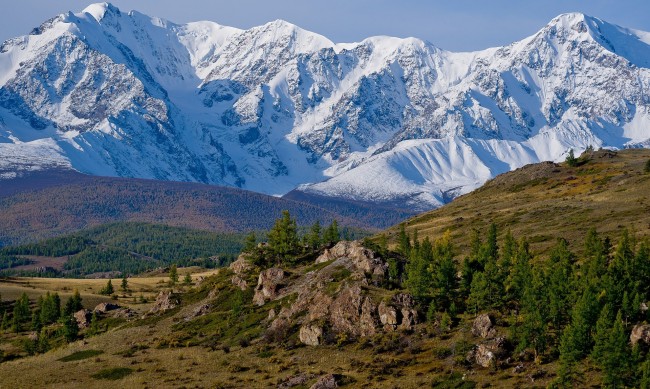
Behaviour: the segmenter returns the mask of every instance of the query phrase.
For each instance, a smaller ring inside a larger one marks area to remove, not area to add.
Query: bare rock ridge
[[[419,210],[431,209],[475,188],[496,175],[533,162],[564,159],[570,147],[579,152],[587,147],[648,147],[650,143],[650,102],[646,92],[650,86],[650,44],[646,33],[630,30],[580,13],[560,15],[530,37],[506,46],[470,53],[452,53],[415,38],[372,37],[358,43],[339,44],[281,20],[244,30],[203,22],[182,25],[96,3],[82,12],[62,14],[44,23],[31,34],[3,42],[0,53],[0,180],[15,177],[21,172],[55,167],[68,168],[96,175],[190,181],[238,187],[274,195],[291,192]]]
[[[333,339],[338,334],[344,334],[351,339],[370,336],[381,332],[410,331],[419,322],[414,300],[410,295],[402,293],[392,295],[374,294],[367,286],[380,284],[387,275],[388,264],[371,250],[367,249],[358,241],[341,241],[331,248],[326,250],[314,261],[313,270],[309,270],[302,274],[288,274],[285,270],[278,268],[270,268],[260,272],[254,291],[253,301],[258,307],[274,301],[284,301],[279,310],[271,309],[268,316],[268,332],[270,337],[283,334],[290,328],[298,326],[299,341],[310,346],[317,346]],[[232,278],[232,283],[239,287],[247,277],[246,273],[255,269],[243,256],[231,265],[231,269],[235,274]]]

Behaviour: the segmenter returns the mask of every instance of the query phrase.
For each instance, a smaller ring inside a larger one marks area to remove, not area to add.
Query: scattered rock
[[[128,320],[136,317],[137,313],[134,311],[128,308],[124,307],[110,312],[109,315],[112,316],[110,317],[127,319]]]
[[[523,364],[519,364],[513,368],[512,371],[513,374],[517,374],[521,373],[525,371],[525,366]]]
[[[275,319],[276,315],[277,315],[274,309],[270,309],[268,315],[267,319],[269,322]]]
[[[475,363],[483,367],[489,367],[494,366],[497,362],[497,360],[505,356],[507,352],[505,338],[499,337],[478,345],[468,353],[467,360],[472,363]]]
[[[312,389],[333,389],[338,387],[337,381],[336,377],[332,374],[327,374],[318,378],[318,380],[309,388]]]
[[[246,254],[241,254],[236,261],[230,264],[229,268],[237,275],[241,275],[248,272],[254,268],[253,264],[248,260]]]
[[[154,304],[149,313],[160,313],[176,308],[180,302],[177,296],[170,290],[166,290],[159,293]]]
[[[299,373],[299,374],[290,377],[282,383],[278,385],[278,389],[293,388],[291,387],[301,386],[305,385],[309,380],[314,378],[314,375],[312,374]]]
[[[493,322],[491,318],[488,314],[481,314],[474,320],[471,332],[475,336],[486,338],[490,338],[496,336],[496,330],[494,327]]]
[[[650,325],[646,324],[638,324],[633,327],[630,337],[630,341],[633,346],[639,343],[642,343],[646,345],[650,345]]]
[[[398,329],[407,330],[412,330],[415,324],[417,324],[417,312],[415,308],[415,302],[412,296],[408,294],[401,293],[401,294],[394,295],[389,304],[382,301],[378,308],[379,319],[385,331],[394,331]]]
[[[243,291],[247,289],[248,287],[248,283],[238,275],[234,275],[231,279],[232,284],[236,286],[242,290]]]
[[[395,308],[386,304],[383,300],[378,306],[378,310],[380,321],[386,331],[394,331],[397,327],[398,323],[397,318],[397,312]]]
[[[93,311],[101,314],[105,313],[109,311],[115,310],[120,308],[120,305],[111,303],[100,303],[95,307]]]
[[[90,322],[92,317],[92,313],[91,311],[86,309],[83,309],[78,311],[73,315],[80,329],[87,328],[90,326]]]
[[[189,321],[197,317],[203,316],[209,313],[211,309],[211,305],[209,304],[203,304],[194,309],[189,315],[185,317],[184,321]]]
[[[283,270],[279,268],[271,268],[261,272],[258,278],[258,282],[253,299],[254,304],[260,306],[264,305],[267,301],[274,299],[281,288],[286,275]]]
[[[316,346],[320,345],[322,341],[323,331],[321,327],[317,325],[313,324],[309,324],[307,325],[303,325],[300,329],[299,334],[299,338],[302,343],[309,346]]]

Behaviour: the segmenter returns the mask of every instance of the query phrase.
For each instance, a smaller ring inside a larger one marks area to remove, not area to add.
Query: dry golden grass
[[[446,230],[450,230],[460,255],[467,253],[472,229],[478,229],[485,234],[490,223],[496,223],[501,235],[510,229],[516,238],[526,236],[534,253],[544,253],[554,244],[557,238],[565,238],[571,242],[582,242],[587,231],[594,226],[599,233],[609,236],[615,243],[623,228],[629,228],[640,238],[650,236],[650,174],[644,172],[645,163],[650,159],[650,150],[644,149],[620,150],[612,159],[607,152],[598,151],[585,163],[577,167],[570,167],[564,163],[557,165],[549,163],[530,165],[509,173],[499,176],[476,191],[460,197],[438,209],[412,218],[405,222],[409,233],[417,230],[420,238],[429,237],[433,239],[440,237]],[[399,230],[397,226],[387,230],[394,243]],[[571,248],[578,253],[583,249],[580,245]]]

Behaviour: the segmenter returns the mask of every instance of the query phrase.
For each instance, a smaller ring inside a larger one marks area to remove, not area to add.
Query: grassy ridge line
[[[595,227],[599,233],[617,239],[623,226],[629,227],[638,237],[650,236],[650,174],[644,170],[650,155],[650,149],[630,149],[617,152],[597,151],[583,159],[579,166],[572,167],[565,163],[557,164],[546,162],[527,166],[499,176],[475,191],[460,197],[439,209],[419,215],[404,222],[407,232],[412,233],[417,230],[420,238],[428,237],[433,239],[441,236],[446,230],[450,230],[459,253],[468,254],[470,235],[465,232],[475,229],[483,231],[494,221],[501,233],[511,230],[514,236],[529,236],[532,251],[542,254],[547,253],[558,237],[579,243],[590,227]],[[386,231],[391,241],[395,243],[400,226],[394,226]],[[583,248],[577,245],[571,249],[580,254]]]

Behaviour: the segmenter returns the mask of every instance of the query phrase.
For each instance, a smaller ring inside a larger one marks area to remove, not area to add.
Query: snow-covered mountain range
[[[0,48],[0,177],[11,178],[22,171],[66,166],[88,174],[200,182],[240,187],[278,196],[297,188],[304,193],[397,205],[415,210],[429,209],[477,187],[495,175],[540,160],[563,160],[571,147],[578,152],[587,147],[650,147],[650,33],[623,28],[583,14],[559,15],[535,35],[507,46],[468,53],[452,53],[415,38],[372,37],[358,43],[335,44],[326,38],[280,20],[244,31],[206,21],[180,25],[103,3],[92,5],[79,13],[62,14],[42,24],[29,35],[8,40]]]

